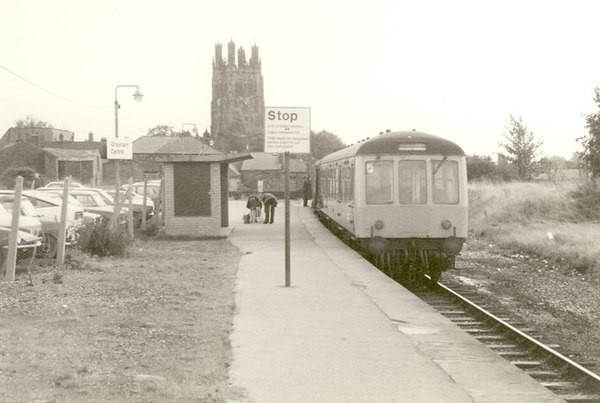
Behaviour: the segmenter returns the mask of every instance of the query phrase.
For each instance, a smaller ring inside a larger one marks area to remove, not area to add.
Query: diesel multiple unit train
[[[454,258],[461,250],[467,236],[468,204],[466,158],[462,149],[451,141],[429,134],[416,131],[401,131],[382,134],[329,154],[316,163],[315,204],[316,212],[324,223],[367,257],[380,268],[392,276],[414,281],[428,274],[432,280],[437,281],[443,271],[454,267]]]

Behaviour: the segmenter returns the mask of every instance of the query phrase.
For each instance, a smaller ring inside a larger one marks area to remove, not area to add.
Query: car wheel
[[[38,247],[37,252],[37,258],[55,258],[57,253],[57,240],[54,235],[45,233],[43,235],[42,244]]]

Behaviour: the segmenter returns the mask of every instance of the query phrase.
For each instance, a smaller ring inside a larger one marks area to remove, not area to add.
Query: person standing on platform
[[[304,178],[303,189],[303,206],[306,207],[308,206],[308,200],[312,198],[312,187],[310,177],[306,174]]]
[[[265,217],[264,224],[273,224],[274,220],[275,208],[278,202],[276,198],[273,194],[269,193],[262,193],[261,197],[264,207]]]
[[[260,221],[262,205],[262,203],[260,199],[257,195],[251,195],[248,199],[246,207],[250,210],[250,221],[251,223],[255,223]]]

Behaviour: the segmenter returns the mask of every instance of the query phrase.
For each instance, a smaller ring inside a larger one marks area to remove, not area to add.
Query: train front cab
[[[356,189],[365,189],[355,193],[354,214],[355,235],[366,248],[376,255],[384,254],[390,251],[400,252],[406,257],[429,266],[429,262],[438,259],[453,264],[453,257],[460,252],[468,231],[468,203],[466,161],[464,156],[422,155],[363,155],[356,158]]]

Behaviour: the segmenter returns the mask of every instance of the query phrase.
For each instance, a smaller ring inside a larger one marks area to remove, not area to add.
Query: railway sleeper
[[[548,388],[553,390],[558,389],[564,390],[565,389],[578,389],[581,387],[578,383],[569,381],[553,381],[549,382],[544,381],[540,382],[540,384]]]
[[[550,370],[527,370],[526,368],[525,372],[530,376],[536,379],[544,379],[553,378],[557,379],[561,376],[558,372]]]
[[[600,395],[589,395],[577,394],[575,395],[561,395],[561,398],[566,401],[570,403],[596,403],[600,402]]]
[[[527,368],[531,368],[540,367],[544,364],[540,361],[510,361],[511,363],[512,364],[522,369]]]
[[[489,344],[491,345],[487,345],[487,347],[493,350],[509,350],[518,348],[518,346],[514,344]]]
[[[500,351],[496,353],[504,358],[508,358],[513,357],[511,358],[518,357],[529,357],[531,353],[524,351]]]

